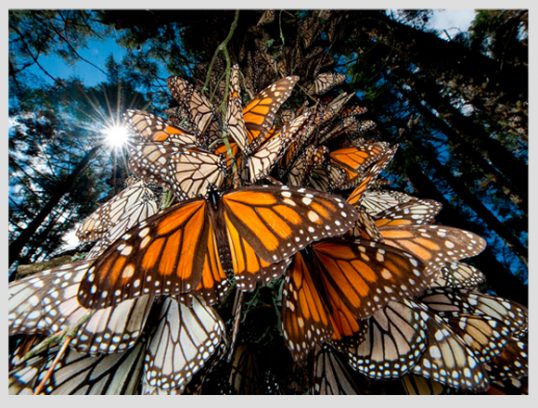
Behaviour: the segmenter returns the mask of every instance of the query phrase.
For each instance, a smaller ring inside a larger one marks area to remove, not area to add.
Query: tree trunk
[[[34,218],[15,240],[9,244],[9,265],[11,265],[19,259],[22,250],[36,232],[46,218],[61,199],[61,198],[73,188],[78,178],[82,173],[90,161],[95,155],[101,146],[97,145],[90,150],[72,172],[63,181],[58,183],[49,199]]]
[[[455,152],[462,156],[463,160],[468,160],[482,168],[485,173],[489,173],[495,176],[500,184],[505,188],[519,196],[522,200],[525,209],[528,191],[528,180],[527,176],[528,168],[519,166],[517,168],[518,173],[511,170],[506,174],[487,160],[484,156],[465,139],[461,134],[472,134],[472,128],[464,132],[452,127],[444,120],[435,115],[429,108],[422,103],[422,99],[414,92],[405,89],[395,82],[394,84],[398,89],[413,105],[423,116],[438,127],[447,137]],[[461,142],[461,148],[455,145]],[[502,159],[500,153],[497,161]]]
[[[422,99],[432,107],[442,116],[443,120],[437,118],[437,122],[446,123],[443,130],[448,132],[446,136],[451,136],[465,143],[467,147],[477,146],[479,151],[486,154],[493,167],[499,170],[512,184],[512,189],[526,201],[528,181],[528,168],[526,164],[517,158],[498,141],[491,138],[485,129],[470,118],[466,117],[445,98],[441,96],[435,84],[422,82],[416,75],[409,78],[411,88],[420,98],[412,97],[415,106],[420,103]],[[400,90],[409,96],[409,92],[396,84]]]

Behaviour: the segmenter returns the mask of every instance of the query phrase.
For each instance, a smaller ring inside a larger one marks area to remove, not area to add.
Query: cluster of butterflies
[[[475,234],[455,228],[433,224],[441,206],[437,202],[378,188],[376,179],[395,154],[397,146],[363,137],[374,123],[360,118],[366,111],[360,106],[345,107],[353,95],[343,94],[280,112],[299,78],[291,75],[273,83],[244,105],[240,92],[240,70],[232,68],[223,117],[202,93],[181,77],[171,77],[167,83],[177,104],[166,120],[143,110],[128,110],[125,116],[135,134],[129,146],[129,165],[134,175],[124,190],[102,205],[82,223],[76,235],[84,242],[96,242],[84,259],[11,282],[9,289],[10,393],[89,394],[168,394],[217,392],[206,384],[226,384],[230,393],[289,393],[265,360],[262,369],[244,339],[234,343],[234,331],[216,311],[234,297],[241,305],[241,298],[271,287],[277,292],[279,337],[294,366],[307,371],[306,391],[317,394],[351,394],[371,392],[377,380],[396,381],[408,393],[524,391],[527,372],[527,311],[522,305],[478,291],[485,278],[479,270],[461,260],[481,253],[486,242]],[[321,74],[308,88],[313,95],[323,95],[343,80],[338,74]],[[175,204],[160,209],[159,193],[173,192]]]

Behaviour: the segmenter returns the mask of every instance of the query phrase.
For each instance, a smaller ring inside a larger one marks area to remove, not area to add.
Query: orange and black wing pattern
[[[276,113],[282,104],[287,100],[291,93],[295,84],[300,79],[296,76],[288,76],[277,81],[263,90],[251,101],[243,108],[243,117],[247,131],[248,145],[248,150],[251,151],[255,150],[265,135],[272,127]]]
[[[397,145],[387,148],[384,152],[375,156],[375,160],[369,162],[369,166],[366,166],[358,171],[350,171],[347,169],[348,176],[349,176],[345,183],[341,188],[350,188],[354,187],[354,190],[348,196],[347,200],[348,204],[359,205],[363,195],[366,191],[377,178],[381,172],[393,158],[398,146]]]
[[[405,298],[412,298],[426,290],[432,279],[431,273],[419,259],[407,253],[376,242],[364,240],[358,240],[351,242],[340,240],[326,240],[311,245],[315,256],[322,266],[323,273],[321,277],[325,288],[330,289],[331,297],[342,299],[357,318],[362,319],[369,317],[376,311],[386,306],[388,302]]]
[[[395,227],[389,226],[379,228],[380,234],[386,244],[412,254],[426,264],[434,268],[438,269],[448,263],[477,255],[484,250],[486,243],[484,239],[477,235],[467,231],[456,228],[439,225],[403,225]]]
[[[234,268],[234,274],[240,287],[251,288],[253,277],[257,277],[258,272],[255,266],[259,264],[264,268],[290,257],[313,241],[342,234],[352,226],[356,217],[356,211],[339,197],[320,193],[310,190],[293,188],[285,186],[256,186],[234,191],[224,194],[222,200],[223,205],[222,214]],[[279,267],[277,271],[271,270],[270,274],[283,272]]]
[[[168,123],[163,119],[157,116],[147,112],[139,110],[127,110],[125,117],[133,130],[140,137],[142,142],[169,142],[184,146],[194,146],[198,144],[196,137],[185,130]]]
[[[415,225],[430,224],[434,222],[435,218],[442,208],[441,204],[433,200],[417,198],[387,209],[374,216],[377,227],[408,225]]]
[[[215,241],[211,234],[213,227],[207,203],[204,199],[196,199],[188,202],[181,203],[145,220],[138,226],[129,230],[117,240],[98,258],[93,262],[81,283],[78,294],[78,299],[81,305],[88,308],[102,308],[116,304],[126,299],[148,294],[178,294],[191,291],[197,288],[206,269],[221,266],[216,253],[216,246],[210,244]]]
[[[361,241],[325,240],[311,245],[312,262],[305,261],[303,253],[297,254],[283,290],[283,310],[282,314],[285,336],[292,354],[296,360],[301,360],[312,350],[315,345],[325,341],[337,342],[353,336],[362,334],[365,324],[359,321],[368,317],[391,301],[414,296],[422,292],[427,288],[431,278],[420,261],[407,253],[370,241]]]
[[[299,252],[294,257],[293,263],[287,276],[283,287],[282,316],[283,332],[289,348],[295,360],[300,361],[305,359],[309,351],[313,350],[316,345],[330,340],[332,333],[330,313],[318,282],[314,282],[314,278],[306,262],[303,254]]]

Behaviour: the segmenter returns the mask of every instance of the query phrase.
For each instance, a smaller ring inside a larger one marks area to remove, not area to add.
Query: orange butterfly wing
[[[222,199],[226,228],[230,231],[236,230],[239,237],[247,242],[258,256],[268,262],[277,262],[289,257],[310,243],[311,241],[342,234],[350,228],[357,216],[355,210],[339,197],[321,193],[311,190],[291,188],[286,186],[253,186],[224,194]],[[230,248],[240,248],[242,244],[233,240],[229,243]]]
[[[266,281],[283,273],[288,264],[285,260],[314,240],[341,234],[350,228],[356,215],[353,208],[344,204],[343,200],[334,196],[281,186],[262,186],[246,188],[228,193],[223,196],[224,219],[234,272],[239,288],[252,289],[256,281]]]
[[[312,245],[316,257],[324,271],[322,275],[324,286],[330,293],[335,302],[341,299],[358,319],[363,319],[368,317],[391,301],[406,298],[411,298],[423,292],[429,285],[433,278],[431,273],[419,259],[407,253],[373,241],[359,240],[352,242],[337,240],[326,240]]]
[[[384,152],[379,155],[376,155],[372,165],[370,161],[371,165],[363,172],[362,170],[357,172],[352,171],[351,176],[347,181],[342,188],[346,188],[356,186],[347,199],[348,204],[359,205],[364,193],[379,174],[388,164],[396,152],[397,146],[389,148]]]
[[[113,305],[123,300],[146,294],[176,294],[190,291],[198,287],[203,272],[210,267],[216,255],[208,256],[208,244],[211,240],[212,224],[209,216],[207,203],[203,198],[174,205],[165,211],[147,219],[138,226],[130,230],[115,242],[94,262],[81,282],[78,294],[79,304],[89,308],[101,308]],[[212,251],[217,251],[213,244]]]
[[[294,257],[294,265],[286,281],[283,291],[283,328],[290,349],[295,359],[300,361],[317,344],[327,341],[339,342],[343,340],[356,343],[364,334],[364,324],[358,320],[368,317],[391,301],[414,296],[425,290],[431,278],[421,262],[407,254],[375,242],[365,241],[350,242],[341,240],[326,240],[310,245],[315,258],[311,265],[320,265],[314,270],[310,270],[301,253]]]
[[[277,111],[290,95],[296,82],[300,79],[296,76],[291,76],[280,79],[263,90],[251,101],[247,105],[243,110],[243,117],[247,131],[248,147],[249,151],[255,150],[265,135],[271,128]]]
[[[456,228],[439,225],[404,225],[395,227],[389,226],[379,228],[380,234],[386,244],[402,250],[414,255],[426,264],[438,269],[448,263],[477,255],[485,248],[486,244],[485,240],[479,236],[470,232]]]
[[[144,142],[170,142],[185,146],[195,146],[197,143],[196,137],[188,132],[176,126],[171,125],[161,118],[157,116],[147,112],[139,110],[127,110],[125,116],[130,125],[137,135],[141,137]]]
[[[315,284],[311,273],[305,261],[302,253],[297,253],[294,257],[293,265],[286,279],[283,289],[282,312],[282,320],[284,336],[295,360],[300,361],[304,359],[309,351],[313,349],[318,344],[329,341],[332,333],[330,311]]]

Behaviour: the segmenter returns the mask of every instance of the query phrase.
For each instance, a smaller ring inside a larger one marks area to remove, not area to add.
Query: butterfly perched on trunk
[[[179,203],[156,215],[147,219],[126,233],[116,241],[92,264],[82,282],[78,294],[79,302],[86,308],[104,308],[126,299],[148,294],[162,294],[173,295],[196,291],[212,303],[222,296],[227,284],[227,274],[231,270],[239,288],[246,290],[253,289],[258,282],[265,282],[282,274],[288,264],[288,258],[313,241],[342,234],[352,226],[356,218],[356,211],[339,197],[302,189],[290,188],[286,186],[255,186],[222,193],[213,190],[207,198],[192,199]]]

